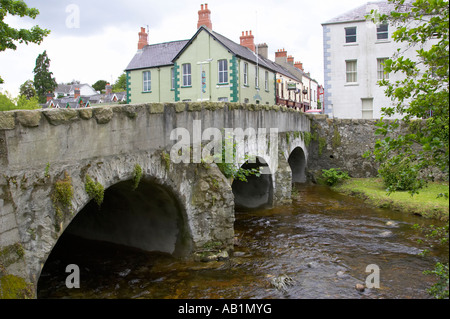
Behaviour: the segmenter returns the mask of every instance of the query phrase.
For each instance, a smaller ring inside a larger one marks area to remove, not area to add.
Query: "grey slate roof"
[[[395,4],[390,3],[386,1],[377,1],[373,2],[369,2],[363,5],[349,11],[321,24],[323,25],[341,23],[347,22],[362,21],[366,21],[366,15],[370,14],[371,10],[376,10],[382,14],[388,14],[395,10]],[[406,0],[403,7],[399,8],[399,10],[404,12],[408,11],[411,4],[411,0]]]
[[[127,71],[146,68],[150,68],[160,66],[172,65],[173,64],[172,60],[188,42],[188,40],[183,40],[179,41],[175,41],[150,45],[145,46],[142,50],[138,51],[134,57],[125,70]]]
[[[178,58],[182,53],[195,39],[202,30],[206,31],[233,54],[246,60],[264,67],[275,72],[281,73],[292,78],[297,79],[301,81],[301,71],[295,72],[291,72],[286,68],[257,54],[248,48],[240,45],[222,35],[203,26],[201,26],[190,40],[185,40],[169,42],[145,46],[142,50],[138,51],[130,63],[125,70],[128,71],[147,68],[170,65],[174,64],[174,60]]]

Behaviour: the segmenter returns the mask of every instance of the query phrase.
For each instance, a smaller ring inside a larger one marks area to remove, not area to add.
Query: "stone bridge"
[[[279,205],[290,201],[292,181],[305,182],[305,169],[308,157],[305,138],[310,129],[310,119],[303,114],[284,107],[225,103],[178,103],[170,104],[120,105],[79,109],[62,109],[0,112],[0,280],[7,278],[28,284],[35,294],[41,270],[61,235],[65,232],[92,239],[109,241],[148,250],[164,251],[179,256],[204,258],[205,247],[226,254],[233,250],[235,208],[244,209]],[[209,156],[208,145],[221,133],[231,132],[235,134],[241,130],[248,134],[232,144],[241,156],[234,157],[232,167],[260,168],[265,172],[260,176],[248,176],[248,183],[226,177]],[[256,139],[250,133],[258,132]]]

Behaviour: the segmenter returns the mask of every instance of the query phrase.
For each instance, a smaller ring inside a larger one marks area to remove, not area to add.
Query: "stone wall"
[[[309,146],[309,151],[307,173],[310,180],[315,181],[323,169],[338,168],[348,172],[351,177],[359,178],[372,177],[377,176],[378,164],[371,158],[363,158],[363,154],[369,150],[373,150],[376,140],[381,137],[375,135],[375,120],[349,119],[330,119],[325,116],[315,115],[311,117],[311,140]]]

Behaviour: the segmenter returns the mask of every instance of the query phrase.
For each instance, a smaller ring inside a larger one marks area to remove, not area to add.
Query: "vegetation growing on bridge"
[[[60,229],[60,224],[63,220],[63,211],[71,212],[72,206],[72,201],[74,193],[72,182],[70,175],[66,172],[64,172],[64,178],[61,180],[57,180],[54,184],[54,189],[51,197],[55,211],[55,227],[58,232]]]
[[[99,207],[103,203],[104,195],[104,188],[102,184],[98,182],[94,182],[91,177],[88,174],[86,175],[85,190],[92,200],[93,198]]]
[[[142,176],[142,169],[140,165],[138,164],[136,164],[134,168],[133,183],[133,191],[137,189],[141,180]]]

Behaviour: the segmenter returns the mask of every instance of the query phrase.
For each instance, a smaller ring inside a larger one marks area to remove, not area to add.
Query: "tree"
[[[113,92],[122,92],[127,90],[127,77],[125,72],[121,74],[113,86]]]
[[[403,57],[401,49],[392,59],[386,60],[385,71],[404,74],[404,79],[392,83],[387,80],[380,81],[380,85],[386,87],[385,94],[394,102],[394,106],[383,108],[383,114],[389,116],[397,113],[403,116],[401,121],[379,121],[377,133],[384,135],[384,140],[378,140],[375,145],[374,157],[382,163],[380,171],[388,176],[395,174],[391,191],[396,191],[396,185],[403,185],[409,180],[409,190],[413,193],[417,192],[424,183],[415,181],[426,181],[433,178],[432,174],[419,177],[418,173],[430,168],[439,168],[449,179],[449,2],[444,0],[416,0],[408,4],[409,8],[405,10],[405,0],[387,0],[397,7],[390,15],[382,15],[372,12],[374,21],[387,22],[399,26],[393,34],[394,41],[406,43],[409,50],[415,47],[418,58],[414,61]],[[449,264],[436,263],[434,270],[424,272],[437,276],[439,282],[427,291],[437,298],[448,298]],[[441,237],[441,242],[448,245],[448,222],[445,227],[431,230],[433,235]],[[410,134],[402,134],[397,131],[401,123],[409,128]],[[416,118],[425,120],[423,121],[412,121]],[[410,178],[416,174],[416,178]]]
[[[94,84],[91,86],[97,91],[102,92],[102,90],[105,90],[106,85],[108,82],[104,80],[99,80]]]
[[[10,26],[3,21],[7,14],[13,15],[17,15],[21,17],[29,17],[33,19],[39,14],[39,10],[32,8],[28,8],[24,1],[14,0],[0,0],[0,52],[4,51],[8,49],[16,50],[17,47],[15,43],[17,41],[27,44],[32,43],[40,44],[43,40],[50,32],[50,30],[42,29],[38,26],[35,26],[30,29],[16,29]],[[0,84],[4,82],[0,76],[0,78]]]
[[[40,103],[46,103],[46,94],[49,92],[53,92],[57,86],[56,80],[52,77],[53,73],[49,71],[50,61],[47,55],[46,50],[41,54],[40,54],[36,60],[36,66],[34,70],[34,84],[38,98]]]
[[[11,97],[8,92],[5,92],[5,94],[0,93],[0,111],[8,111],[13,110],[15,109],[15,105],[12,101]]]
[[[416,192],[423,186],[426,181],[433,179],[432,168],[438,168],[448,179],[449,171],[449,15],[448,1],[440,0],[425,1],[419,0],[407,4],[409,8],[405,10],[405,0],[387,0],[395,5],[396,10],[389,15],[381,15],[376,12],[372,12],[372,18],[375,22],[388,23],[398,27],[393,34],[393,41],[406,44],[406,50],[416,49],[416,59],[412,60],[404,57],[401,49],[390,59],[385,62],[385,72],[404,74],[403,79],[393,83],[388,80],[383,80],[378,83],[385,88],[385,93],[393,102],[393,106],[384,107],[382,111],[384,116],[391,116],[396,113],[402,116],[401,120],[395,120],[387,121],[382,118],[377,125],[377,133],[385,137],[376,142],[374,154],[377,161],[381,163],[381,173],[391,174],[393,169],[398,178],[422,174],[421,183],[412,182],[408,187],[412,193]],[[401,134],[398,129],[400,125],[405,126],[409,129],[410,134]],[[395,185],[388,185],[391,191],[397,190]],[[414,119],[424,119],[424,121],[414,121]]]
[[[19,94],[21,96],[23,96],[28,100],[36,96],[36,90],[35,90],[33,81],[29,80],[25,81],[20,87]]]

